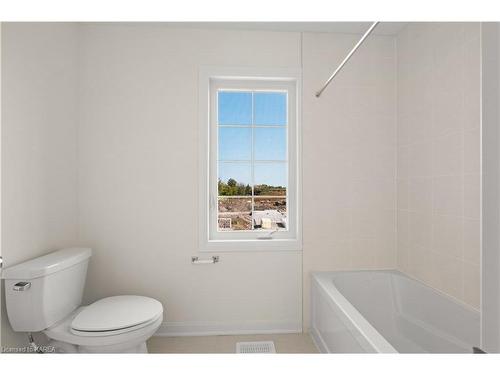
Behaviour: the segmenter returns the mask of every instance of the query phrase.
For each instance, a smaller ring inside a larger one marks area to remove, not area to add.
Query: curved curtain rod
[[[372,23],[372,24],[369,28],[353,48],[344,59],[333,73],[328,79],[320,90],[316,92],[315,96],[319,98],[325,89],[326,89],[333,79],[348,61],[365,40],[370,34],[380,21],[377,21]]]

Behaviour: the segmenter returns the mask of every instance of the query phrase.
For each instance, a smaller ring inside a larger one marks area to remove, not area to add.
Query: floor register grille
[[[236,353],[253,354],[276,353],[275,347],[273,341],[262,341],[258,342],[238,342],[236,345]]]

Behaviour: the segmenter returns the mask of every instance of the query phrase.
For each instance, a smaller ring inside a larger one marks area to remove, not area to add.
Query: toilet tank
[[[23,332],[36,332],[44,330],[67,316],[81,304],[89,259],[91,255],[91,248],[65,248],[2,270],[2,276],[4,280],[7,312],[10,323],[14,331]]]

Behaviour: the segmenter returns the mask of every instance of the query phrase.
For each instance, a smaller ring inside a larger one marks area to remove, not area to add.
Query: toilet
[[[5,281],[6,304],[9,321],[14,331],[27,333],[42,332],[50,339],[49,346],[53,346],[56,352],[77,353],[147,353],[146,341],[156,332],[163,320],[163,306],[159,301],[148,297],[132,295],[121,295],[104,298],[85,306],[81,305],[88,264],[92,251],[88,248],[66,248],[16,265],[3,270],[2,277]]]

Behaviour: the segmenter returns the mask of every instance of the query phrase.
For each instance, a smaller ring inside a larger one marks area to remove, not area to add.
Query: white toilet
[[[57,352],[108,353],[147,353],[146,341],[156,332],[163,320],[163,308],[161,303],[154,299],[147,297],[129,295],[106,297],[87,306],[80,306],[84,288],[88,264],[92,251],[87,248],[68,248],[53,252],[44,256],[4,269],[1,277],[5,280],[6,304],[9,321],[14,331],[21,332],[42,332],[50,338],[50,345],[55,347]]]

